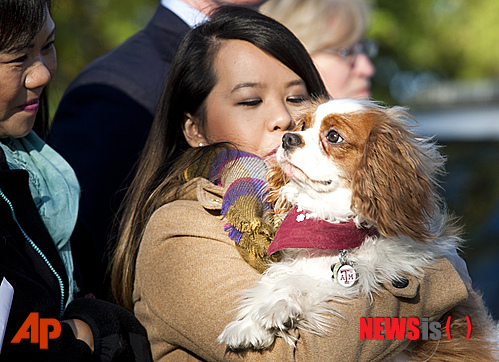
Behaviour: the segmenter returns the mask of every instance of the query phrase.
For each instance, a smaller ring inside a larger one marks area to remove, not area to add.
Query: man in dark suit
[[[206,20],[210,12],[221,3],[243,4],[254,6],[260,5],[265,0],[234,0],[230,1],[210,0],[161,0],[152,18],[147,26],[118,47],[89,64],[66,90],[55,115],[48,142],[65,157],[75,170],[81,185],[80,217],[92,235],[92,241],[85,245],[73,244],[73,252],[86,284],[86,288],[101,298],[110,298],[108,284],[103,282],[109,256],[109,249],[113,244],[112,224],[127,187],[132,180],[136,162],[143,147],[174,55],[183,37],[190,28]]]

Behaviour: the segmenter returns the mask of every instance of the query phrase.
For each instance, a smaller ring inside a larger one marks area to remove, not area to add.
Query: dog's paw
[[[275,338],[274,334],[269,330],[262,327],[256,324],[247,318],[243,318],[243,319],[231,322],[225,328],[221,335],[217,339],[218,344],[226,344],[228,348],[234,350],[250,348],[263,349],[268,348],[273,342]]]
[[[273,304],[269,310],[261,310],[260,318],[264,327],[268,329],[274,328],[282,331],[290,329],[294,327],[303,314],[303,311],[299,303],[295,300],[291,298],[288,298],[279,300]]]

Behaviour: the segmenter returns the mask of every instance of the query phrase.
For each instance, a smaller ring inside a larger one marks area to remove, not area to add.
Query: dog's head
[[[348,99],[311,102],[297,122],[297,131],[285,134],[276,156],[279,164],[288,181],[283,195],[293,203],[306,203],[308,207],[333,210],[337,219],[357,215],[373,223],[384,236],[407,235],[415,240],[426,241],[434,238],[435,219],[440,217],[442,202],[437,192],[438,185],[436,177],[443,172],[444,160],[435,144],[412,133],[406,122],[412,119],[401,107],[387,108],[374,102]]]

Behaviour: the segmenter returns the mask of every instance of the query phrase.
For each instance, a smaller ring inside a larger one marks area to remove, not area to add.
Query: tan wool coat
[[[410,341],[360,340],[360,317],[427,317],[431,323],[467,297],[466,287],[451,264],[445,258],[426,270],[421,278],[409,277],[409,286],[398,289],[387,283],[374,298],[373,302],[363,297],[344,303],[330,302],[344,318],[330,316],[334,325],[329,335],[320,336],[298,329],[292,332],[297,337],[296,347],[292,347],[278,337],[270,350],[241,353],[228,353],[224,345],[218,345],[216,340],[224,328],[236,315],[237,300],[242,290],[253,287],[261,275],[245,262],[224,230],[225,221],[220,215],[223,189],[202,178],[197,178],[184,185],[180,198],[163,206],[154,213],[147,226],[138,254],[133,298],[135,314],[147,329],[152,348],[153,358],[157,361],[236,361],[381,361],[395,356],[408,345]]]

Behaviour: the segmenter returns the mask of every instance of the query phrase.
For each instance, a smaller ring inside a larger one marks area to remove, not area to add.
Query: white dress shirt
[[[161,0],[161,4],[166,8],[173,12],[187,24],[192,28],[197,26],[205,22],[210,19],[206,15],[182,1],[183,0]]]

